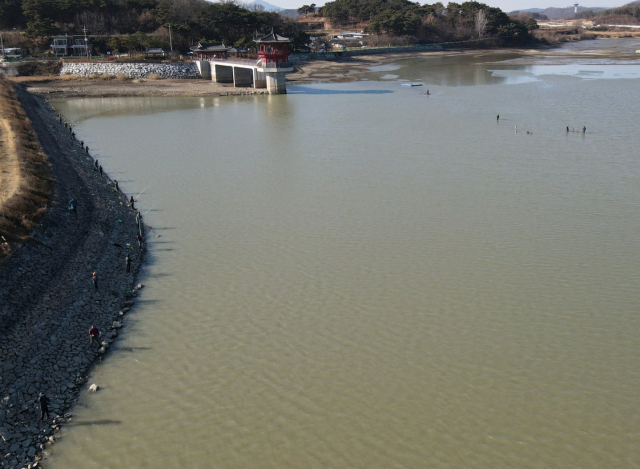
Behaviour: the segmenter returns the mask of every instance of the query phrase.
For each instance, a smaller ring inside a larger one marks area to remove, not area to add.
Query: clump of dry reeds
[[[0,78],[0,118],[8,120],[14,140],[19,166],[19,181],[17,191],[6,200],[0,202],[0,259],[10,256],[12,243],[20,242],[29,240],[29,234],[37,225],[46,212],[53,200],[54,187],[49,160],[40,146],[39,141],[24,110],[20,104],[11,84],[5,78]]]

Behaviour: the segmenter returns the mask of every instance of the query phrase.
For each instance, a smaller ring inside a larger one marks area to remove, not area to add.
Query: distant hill
[[[251,9],[252,6],[260,6],[264,8],[264,11],[278,12],[284,10],[284,8],[274,5],[271,4],[263,0],[255,0],[252,2],[244,4],[247,8]]]
[[[576,15],[574,7],[556,8],[551,7],[545,9],[535,8],[523,10],[517,10],[508,14],[529,13],[537,13],[541,15],[545,15],[549,20],[570,19]],[[596,12],[605,10],[608,8],[598,7],[586,7],[578,6],[578,13],[586,11],[591,11]]]
[[[279,12],[280,14],[281,15],[293,18],[296,18],[300,16],[300,15],[297,11],[297,9],[284,9]]]

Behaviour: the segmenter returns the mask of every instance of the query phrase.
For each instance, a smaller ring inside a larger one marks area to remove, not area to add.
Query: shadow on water
[[[322,89],[310,88],[294,86],[289,85],[287,91],[288,94],[325,95],[330,95],[343,94],[347,95],[358,94],[382,94],[393,93],[393,90],[334,90]]]
[[[121,348],[120,351],[127,352],[135,352],[145,350],[151,350],[154,348],[150,347],[146,347],[142,346],[140,347],[131,347]]]
[[[119,420],[110,420],[104,419],[106,420],[79,421],[73,421],[65,425],[71,427],[89,426],[96,425],[119,425],[123,422]]]
[[[168,277],[174,275],[170,273],[152,273],[150,274],[146,274],[145,277],[150,278],[155,278]]]
[[[134,300],[136,305],[153,304],[161,303],[160,302],[160,300],[154,299],[137,299],[137,298]]]

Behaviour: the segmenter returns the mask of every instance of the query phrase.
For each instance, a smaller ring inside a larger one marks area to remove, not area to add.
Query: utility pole
[[[169,33],[170,37],[170,41],[171,57],[173,58],[174,55],[172,43],[171,25],[171,23],[168,23]]]
[[[89,52],[88,41],[86,33],[87,33],[86,24],[83,28],[84,35],[85,47],[86,51],[87,59],[89,59]]]

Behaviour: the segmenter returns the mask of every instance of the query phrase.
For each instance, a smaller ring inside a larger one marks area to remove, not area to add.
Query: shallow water
[[[397,62],[398,68],[374,70],[356,84],[289,86],[289,95],[268,97],[79,99],[55,102],[122,189],[137,198],[151,230],[149,260],[141,281],[146,285],[115,350],[91,375],[102,391],[84,395],[62,440],[50,449],[48,468],[292,467],[580,467],[640,467],[637,403],[640,397],[639,246],[640,172],[637,75],[612,80],[605,64],[587,77],[555,71],[534,73],[525,65],[495,65],[515,56],[484,53],[476,57]],[[525,81],[499,75],[498,68],[530,73]],[[392,72],[401,80],[421,81],[422,87],[402,87],[400,81],[379,79]]]

